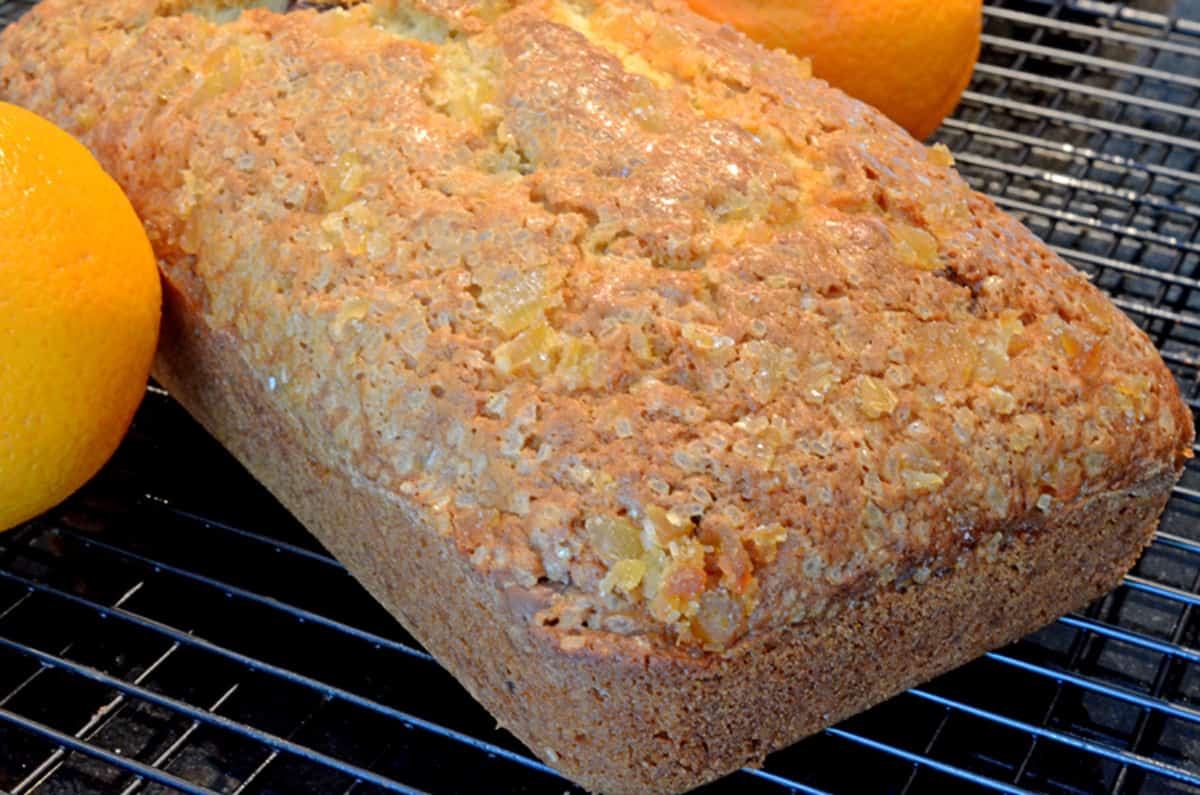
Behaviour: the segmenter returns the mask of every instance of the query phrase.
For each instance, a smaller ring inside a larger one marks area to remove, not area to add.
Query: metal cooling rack
[[[257,484],[161,391],[152,387],[126,442],[110,465],[67,505],[0,537],[0,788],[11,793],[189,793],[577,792],[494,723]],[[1194,410],[1200,399],[1200,0],[1128,3],[999,0],[987,8],[983,55],[963,104],[937,135],[955,152],[964,175],[1096,280],[1158,344]],[[1192,464],[1175,492],[1155,541],[1123,586],[1088,609],[769,758],[764,770],[744,770],[704,792],[923,792],[1200,793],[1200,464]],[[20,16],[29,3],[0,0],[0,26]]]

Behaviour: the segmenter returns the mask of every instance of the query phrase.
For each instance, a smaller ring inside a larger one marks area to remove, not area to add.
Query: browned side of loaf
[[[211,331],[175,288],[168,285],[163,341],[155,376],[347,565],[348,569],[507,727],[539,755],[592,790],[614,793],[678,793],[760,759],[770,752],[1048,622],[1062,611],[1083,605],[1115,585],[1145,545],[1177,474],[1169,470],[1126,491],[1099,495],[1046,518],[1044,525],[1026,526],[993,558],[935,578],[922,587],[884,594],[817,624],[784,628],[740,644],[724,657],[652,654],[633,639],[611,636],[572,652],[563,651],[555,628],[537,626],[520,615],[522,595],[499,590],[410,508],[320,464],[308,449],[295,419],[275,412],[228,335]]]

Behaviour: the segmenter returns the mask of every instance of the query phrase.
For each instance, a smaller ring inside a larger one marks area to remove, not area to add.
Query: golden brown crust
[[[946,152],[920,147],[880,115],[809,78],[803,64],[698,18],[676,2],[383,3],[281,14],[219,2],[118,0],[96,9],[47,0],[3,36],[0,92],[79,131],[134,199],[168,274],[215,327],[234,335],[277,409],[299,417],[325,465],[405,498],[480,568],[516,585],[548,584],[544,620],[720,651],[748,633],[821,618],[829,606],[945,568],[1004,528],[1088,496],[1129,486],[1190,452],[1191,419],[1149,341],[1077,273],[955,175]]]
[[[101,7],[45,0],[0,37],[0,96],[37,110],[80,135],[129,193],[157,249],[174,307],[157,372],[173,391],[532,749],[596,788],[681,790],[1093,598],[1134,559],[1192,443],[1191,417],[1150,341],[1080,275],[953,173],[948,151],[922,148],[879,114],[808,77],[806,65],[693,15],[677,0],[418,0],[242,8],[225,0],[114,0]]]
[[[540,757],[595,792],[651,794],[685,791],[764,757],[768,753],[1026,633],[1114,588],[1144,547],[1178,475],[1169,467],[1122,491],[1084,497],[1047,521],[1006,528],[1003,541],[979,550],[956,569],[936,573],[924,585],[881,593],[831,614],[822,623],[793,625],[744,640],[728,655],[696,655],[611,633],[565,630],[524,620],[540,603],[538,595],[517,587],[505,590],[473,568],[414,507],[318,462],[295,418],[279,413],[242,359],[239,341],[207,327],[179,290],[169,287],[157,378],[347,565],[352,574],[440,660],[496,718]]]
[[[137,201],[168,271],[219,325],[252,342],[254,368],[323,443],[326,462],[418,499],[480,568],[561,584],[554,610],[623,632],[655,632],[720,649],[748,629],[808,617],[821,605],[948,562],[991,528],[1048,503],[1119,486],[1183,447],[1189,423],[1147,341],[1025,232],[874,113],[804,78],[801,65],[758,49],[667,4],[660,11],[612,3],[596,11],[532,3],[495,18],[501,7],[442,4],[293,13],[187,14],[188,3],[114,2],[109,19],[49,2],[6,38],[3,90],[82,132]]]

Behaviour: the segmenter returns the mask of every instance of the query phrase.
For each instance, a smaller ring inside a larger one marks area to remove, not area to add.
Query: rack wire
[[[508,735],[222,450],[153,385],[124,445],[97,478],[64,506],[0,537],[0,789],[15,795],[76,792],[191,793],[578,792]],[[996,0],[986,7],[983,53],[962,105],[936,136],[955,152],[961,173],[1093,278],[1154,339],[1194,410],[1200,401],[1200,0],[1125,3],[1090,0]],[[1081,612],[768,758],[764,769],[740,771],[704,792],[918,792],[1200,793],[1200,464],[1190,464],[1152,544],[1123,586]],[[27,11],[29,0],[0,0],[0,27]],[[202,485],[180,474],[208,472]]]

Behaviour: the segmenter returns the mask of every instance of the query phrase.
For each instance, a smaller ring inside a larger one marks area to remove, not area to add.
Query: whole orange
[[[728,23],[767,46],[782,48],[812,61],[813,73],[861,100],[873,104],[921,140],[931,134],[957,104],[970,79],[979,52],[982,23],[982,0],[745,0],[687,0],[696,11],[715,20]]]
[[[59,503],[90,478],[111,456],[123,436],[144,393],[158,332],[161,298],[156,261],[144,231],[128,199],[82,144],[49,122],[16,106],[0,102],[0,530],[12,527]]]

